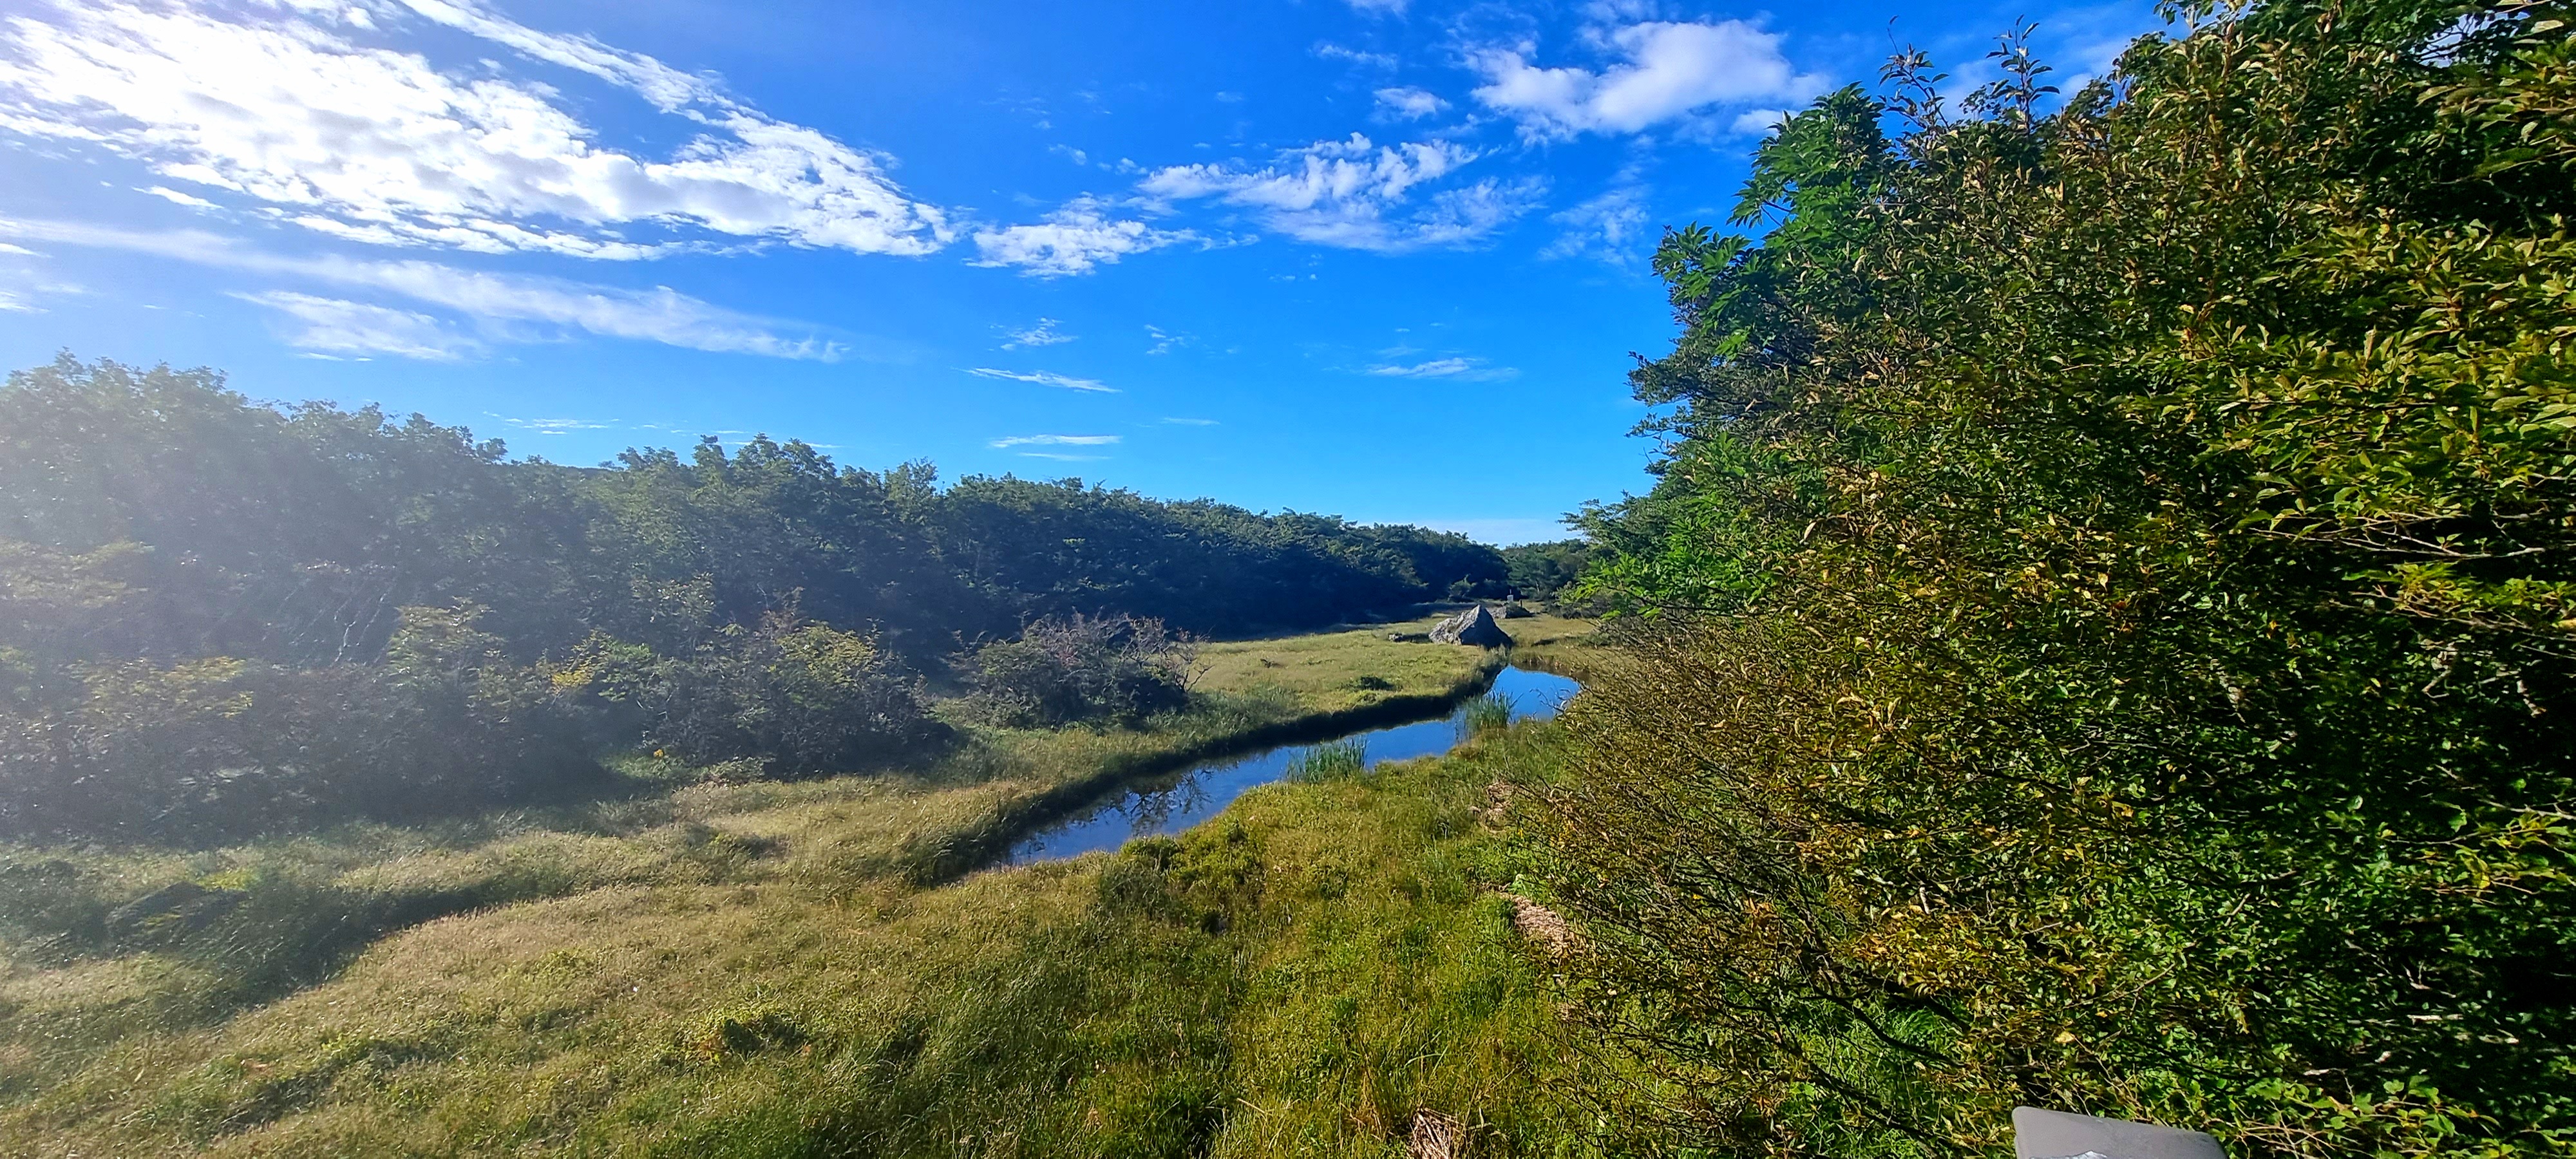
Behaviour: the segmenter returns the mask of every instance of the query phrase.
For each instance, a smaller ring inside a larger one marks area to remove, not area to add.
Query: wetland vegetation
[[[1918,53],[1783,120],[1763,142],[1733,225],[1672,229],[1656,254],[1679,338],[1631,378],[1661,440],[1653,490],[1581,512],[1578,541],[1498,551],[1453,536],[1053,483],[844,468],[799,442],[636,452],[599,469],[527,461],[423,419],[251,404],[209,375],[60,360],[0,389],[0,945],[0,1149],[12,1154],[1691,1155],[1929,1159],[2005,1154],[2017,1103],[2201,1127],[2240,1157],[2564,1157],[2576,1143],[2576,296],[2576,26],[2562,5],[2372,2],[2196,6],[2071,94],[2009,34],[1966,99]],[[1446,710],[1508,660],[1581,678],[1585,690],[1553,721],[1470,704],[1452,752],[1395,763],[1324,743],[1199,826],[1065,859],[996,864],[1038,824],[1198,759]],[[1603,618],[1504,617],[1508,652],[1417,642],[1440,602],[1518,594]]]

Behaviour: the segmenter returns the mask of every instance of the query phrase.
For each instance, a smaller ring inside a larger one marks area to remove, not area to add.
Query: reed
[[[1286,768],[1286,777],[1303,782],[1317,782],[1366,776],[1367,762],[1364,741],[1354,738],[1313,745],[1292,759]]]

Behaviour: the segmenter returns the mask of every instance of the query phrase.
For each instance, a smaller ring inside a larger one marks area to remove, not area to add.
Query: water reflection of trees
[[[1170,829],[1175,818],[1189,816],[1198,811],[1212,812],[1216,799],[1209,786],[1219,775],[1258,762],[1273,762],[1283,766],[1293,750],[1276,749],[1197,766],[1167,783],[1134,791],[1119,807],[1130,819],[1130,837],[1150,836]]]

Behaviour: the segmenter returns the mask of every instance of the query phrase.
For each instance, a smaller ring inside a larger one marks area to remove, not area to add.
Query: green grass
[[[1347,631],[1203,645],[1199,655],[1202,674],[1198,685],[1256,697],[1287,697],[1318,712],[1345,712],[1368,709],[1392,701],[1453,698],[1499,665],[1500,657],[1473,648],[1422,643],[1396,644],[1386,638],[1390,632],[1427,632],[1435,617],[1407,623],[1381,625]]]
[[[1608,1088],[1564,1042],[1539,952],[1521,942],[1499,888],[1512,874],[1505,843],[1479,816],[1492,782],[1553,758],[1549,725],[1486,733],[1455,757],[1382,767],[1372,775],[1267,785],[1185,837],[1135,842],[1121,853],[975,875],[938,888],[796,879],[610,887],[437,920],[385,938],[340,976],[206,1028],[139,1033],[0,1116],[0,1150],[12,1154],[410,1154],[523,1151],[715,1155],[1389,1155],[1421,1109],[1473,1126],[1486,1154],[1592,1154],[1605,1128],[1564,1093]]]
[[[1482,757],[1255,791],[1215,826],[1116,856],[953,879],[1029,824],[1104,780],[1324,715],[1352,716],[1471,688],[1496,659],[1471,649],[1386,642],[1382,631],[1216,645],[1200,685],[1210,702],[1147,731],[975,732],[971,744],[928,771],[792,783],[688,783],[683,770],[649,770],[672,784],[635,797],[418,827],[359,826],[221,850],[11,849],[0,851],[0,923],[13,929],[0,982],[0,1153],[384,1153],[533,1150],[795,1154],[819,1148],[929,1154],[1177,1153],[1228,1140],[1220,1153],[1270,1153],[1246,1134],[1299,1121],[1296,1139],[1385,1140],[1415,1094],[1453,1101],[1499,1123],[1516,1114],[1466,1097],[1486,1088],[1537,1097],[1487,1072],[1396,1067],[1393,1053],[1273,1060],[1278,1044],[1377,1017],[1418,1018],[1449,999],[1355,990],[1391,961],[1405,977],[1368,985],[1457,987],[1475,1016],[1386,1033],[1477,1053],[1522,1031],[1491,1023],[1497,993],[1544,1013],[1475,857],[1490,857],[1490,838],[1462,820],[1511,732],[1478,743]],[[237,891],[244,899],[206,928],[140,944],[102,936],[108,907],[176,879]],[[1299,979],[1337,986],[1317,1025],[1283,1023]],[[1432,944],[1444,949],[1427,973],[1414,958]],[[1335,1128],[1322,1108],[1354,1099]]]
[[[1317,781],[1360,776],[1368,770],[1365,743],[1356,738],[1316,745],[1299,754],[1290,761],[1284,775],[1287,779],[1299,781]]]
[[[1489,694],[1467,702],[1460,711],[1458,721],[1462,739],[1509,727],[1515,716],[1513,701],[1508,697],[1496,694]]]

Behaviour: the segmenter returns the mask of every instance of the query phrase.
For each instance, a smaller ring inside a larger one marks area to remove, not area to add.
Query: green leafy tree
[[[1576,971],[1582,1018],[1670,1079],[1672,1125],[1707,1145],[1780,1154],[2000,1154],[2016,1103],[2210,1127],[2240,1152],[2284,1155],[2563,1154],[2576,1125],[2576,860],[2571,853],[2571,460],[2566,156],[2567,30],[2555,8],[2279,4],[2192,13],[2188,35],[2139,41],[2110,78],[2051,105],[2045,69],[2011,36],[1995,56],[2002,76],[1952,113],[1920,56],[1898,58],[1879,97],[1837,92],[1783,125],[1761,152],[1738,221],[1773,225],[1761,243],[1679,229],[1658,256],[1683,334],[1635,383],[1675,441],[1652,492],[1584,516],[1603,552],[1585,584],[1642,620],[1640,663],[1605,674],[1567,716],[1583,756],[1535,813],[1557,895],[1594,938]]]

